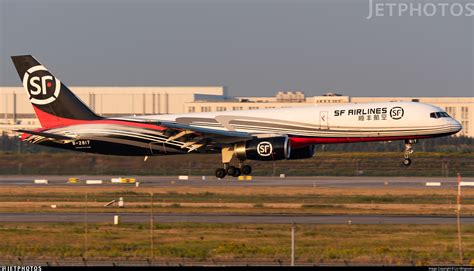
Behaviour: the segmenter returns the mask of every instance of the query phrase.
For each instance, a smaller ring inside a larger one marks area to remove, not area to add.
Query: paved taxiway
[[[191,222],[196,223],[233,223],[256,224],[289,224],[293,223],[304,224],[348,224],[350,220],[351,224],[455,224],[457,219],[453,216],[395,216],[373,215],[290,215],[280,214],[276,215],[262,214],[247,215],[233,214],[155,214],[154,219],[155,223]],[[84,222],[86,218],[85,213],[0,213],[0,222]],[[150,222],[150,214],[124,213],[87,213],[87,222],[108,222],[112,223],[114,215],[120,215],[122,222]],[[462,217],[462,224],[474,224],[474,217]]]
[[[318,176],[312,177],[288,177],[284,178],[274,177],[264,177],[256,176],[250,181],[242,181],[235,178],[226,177],[225,179],[219,180],[214,177],[207,177],[204,181],[201,176],[190,176],[189,180],[178,180],[178,176],[130,176],[135,178],[139,182],[141,186],[194,186],[198,187],[211,186],[273,186],[312,187],[316,186],[325,187],[344,187],[351,188],[355,187],[364,188],[388,187],[403,188],[426,188],[425,182],[440,182],[442,187],[433,187],[438,188],[455,187],[457,184],[457,177],[353,177],[322,177]],[[48,179],[49,185],[60,186],[80,186],[85,185],[84,181],[89,179],[105,181],[103,186],[115,186],[134,185],[132,184],[111,184],[109,179],[119,177],[117,176],[52,176],[4,175],[0,177],[0,185],[42,186],[43,185],[33,183],[33,179]],[[83,182],[76,184],[68,184],[66,180],[70,177],[77,177]],[[474,181],[474,177],[465,177],[462,181]]]

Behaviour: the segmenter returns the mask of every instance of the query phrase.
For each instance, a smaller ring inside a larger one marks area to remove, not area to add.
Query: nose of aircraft
[[[453,128],[454,133],[455,132],[458,132],[462,130],[463,127],[460,122],[452,118],[451,117],[451,121],[450,121]]]

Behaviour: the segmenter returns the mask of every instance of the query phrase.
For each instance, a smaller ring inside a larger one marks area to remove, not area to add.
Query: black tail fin
[[[33,57],[30,55],[24,55],[22,56],[12,56],[12,60],[16,68],[24,87],[29,95],[29,99],[33,106],[37,116],[41,124],[44,128],[48,128],[67,125],[74,123],[78,120],[96,120],[102,118],[97,115],[90,109],[63,84]]]

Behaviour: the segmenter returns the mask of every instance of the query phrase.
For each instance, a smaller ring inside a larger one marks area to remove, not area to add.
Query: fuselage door
[[[319,122],[321,130],[322,129],[328,129],[328,112],[326,111],[320,111]]]

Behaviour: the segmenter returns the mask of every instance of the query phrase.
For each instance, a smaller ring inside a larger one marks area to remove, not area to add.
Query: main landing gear
[[[223,178],[227,175],[235,177],[237,177],[241,175],[250,175],[252,171],[252,167],[249,165],[243,165],[243,161],[239,161],[239,163],[238,167],[232,166],[230,164],[231,161],[234,153],[232,148],[230,147],[225,147],[223,148],[222,149],[222,160],[224,167],[222,168],[217,168],[215,171],[215,176],[218,178]]]
[[[227,165],[229,164],[224,164],[224,168],[217,168],[215,172],[215,176],[218,178],[223,178],[227,175],[234,177],[237,177],[241,175],[249,175],[252,171],[252,169],[250,165],[244,165],[239,167],[231,166]]]
[[[409,155],[413,153],[413,144],[417,143],[417,140],[415,139],[407,139],[409,140],[405,140],[404,161],[403,159],[402,165],[406,167],[408,167],[410,166],[412,162],[410,158],[409,159]]]

